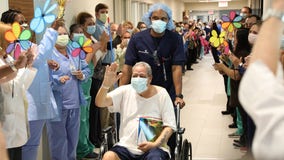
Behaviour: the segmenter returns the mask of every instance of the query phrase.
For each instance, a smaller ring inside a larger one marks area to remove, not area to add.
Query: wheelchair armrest
[[[111,132],[112,128],[112,126],[108,126],[108,127],[103,129],[102,131],[103,133],[107,133]]]
[[[178,134],[184,134],[185,130],[185,128],[179,128],[177,131]]]

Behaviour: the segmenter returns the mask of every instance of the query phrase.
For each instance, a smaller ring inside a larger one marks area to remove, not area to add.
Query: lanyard
[[[159,67],[161,66],[161,62],[162,64],[163,73],[164,77],[164,81],[167,81],[167,78],[165,64],[165,58],[161,57],[161,59],[158,55],[158,51],[160,50],[160,43],[162,39],[161,38],[158,43],[157,41],[158,41],[157,39],[153,37],[154,45],[155,43],[155,48],[156,48],[153,53],[153,57],[156,65]]]

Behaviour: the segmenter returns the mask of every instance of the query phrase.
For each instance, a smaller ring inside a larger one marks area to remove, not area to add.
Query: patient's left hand
[[[154,142],[144,142],[138,145],[138,149],[143,150],[141,151],[146,152],[153,148],[157,147]]]

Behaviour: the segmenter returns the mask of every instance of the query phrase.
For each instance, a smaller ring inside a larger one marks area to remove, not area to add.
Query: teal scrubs
[[[80,126],[79,139],[77,147],[77,158],[80,159],[84,157],[88,154],[94,151],[94,145],[90,142],[89,137],[89,119],[90,105],[91,101],[90,90],[92,82],[92,75],[91,76],[86,82],[82,83],[81,84],[86,102],[87,102],[85,106],[81,106],[80,117]],[[88,66],[91,71],[92,74],[94,73],[94,65],[92,61],[91,61]]]

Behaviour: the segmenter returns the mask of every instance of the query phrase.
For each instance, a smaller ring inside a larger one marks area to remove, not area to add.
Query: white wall
[[[9,9],[8,4],[8,0],[0,0],[0,15],[4,12],[8,10]]]
[[[66,21],[67,26],[69,26],[75,22],[75,18],[78,13],[84,11],[91,13],[95,18],[95,6],[99,3],[103,3],[109,6],[109,12],[110,20],[113,21],[113,0],[99,0],[101,1],[93,0],[69,0],[66,5],[65,15],[64,18]]]
[[[163,3],[167,5],[172,9],[173,15],[173,19],[178,21],[182,20],[182,11],[184,11],[184,4],[182,0],[138,0],[141,2],[145,2],[150,4],[159,3]]]
[[[228,7],[226,7],[222,8],[218,7],[218,3],[214,2],[202,3],[186,3],[185,6],[185,10],[196,10],[203,11],[216,10],[214,11],[219,10],[225,10],[236,9],[240,9],[240,11],[243,6],[247,6],[249,5],[248,0],[238,0],[240,1],[236,1],[228,2]]]

